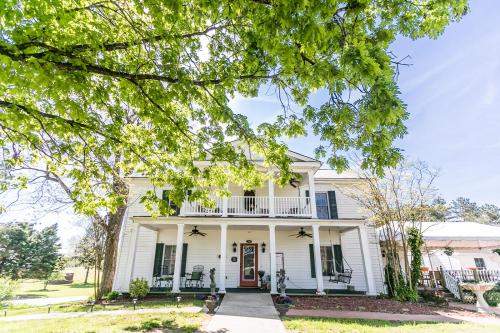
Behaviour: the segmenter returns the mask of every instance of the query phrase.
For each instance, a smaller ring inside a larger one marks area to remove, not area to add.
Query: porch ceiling
[[[260,218],[196,218],[162,217],[156,218],[144,216],[137,217],[132,217],[133,222],[152,230],[176,229],[176,224],[183,224],[187,226],[201,226],[207,230],[212,230],[219,229],[222,224],[228,225],[228,230],[269,230],[268,226],[273,223],[276,227],[276,230],[294,230],[300,227],[310,230],[312,225],[320,225],[320,230],[333,229],[344,231],[350,230],[366,223],[363,219],[341,220],[298,219]]]

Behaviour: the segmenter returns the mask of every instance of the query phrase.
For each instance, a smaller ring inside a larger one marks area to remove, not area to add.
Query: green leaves
[[[62,176],[71,179],[74,200],[79,211],[89,215],[103,207],[112,210],[124,203],[128,193],[121,185],[116,188],[118,178],[140,173],[150,178],[155,186],[173,185],[179,202],[188,188],[198,188],[202,197],[214,189],[219,190],[229,178],[249,188],[264,178],[255,167],[245,159],[244,151],[248,148],[263,157],[265,166],[279,169],[282,184],[291,176],[283,138],[305,136],[308,127],[326,143],[316,151],[332,166],[342,170],[349,167],[344,153],[353,149],[361,152],[363,166],[381,173],[384,167],[396,163],[401,155],[392,143],[407,132],[403,121],[408,117],[395,82],[395,66],[389,48],[396,35],[401,34],[413,38],[438,36],[450,22],[460,19],[468,8],[465,0],[389,1],[352,1],[346,2],[313,0],[293,4],[288,1],[154,1],[99,2],[82,0],[28,0],[23,2],[3,1],[0,5],[0,133],[3,144],[11,147],[12,154],[26,163],[48,165]],[[228,107],[231,95],[255,96],[263,84],[278,91],[284,104],[283,113],[272,123],[266,123],[253,130],[246,117]],[[317,108],[307,106],[310,94],[325,88],[331,95]],[[302,114],[290,112],[289,104],[304,107]],[[239,139],[245,147],[230,144],[228,139]],[[202,168],[193,162],[198,159],[208,161]],[[158,207],[151,196],[149,206]]]

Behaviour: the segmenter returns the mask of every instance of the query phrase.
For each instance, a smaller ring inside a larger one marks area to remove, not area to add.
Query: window
[[[281,252],[276,252],[276,271],[278,272],[282,269],[284,269],[284,254]]]
[[[170,190],[163,190],[162,195],[162,200],[167,202],[170,208],[171,208],[175,211],[174,215],[179,215],[180,211],[180,209],[174,202],[170,200],[169,196]]]
[[[165,245],[164,248],[164,252],[162,270],[162,275],[172,275],[174,274],[174,270],[176,253],[176,246],[174,245]]]
[[[330,276],[334,271],[334,260],[332,248],[331,246],[321,246],[320,249],[321,256],[322,274],[324,276]]]
[[[316,192],[316,203],[317,215],[319,219],[329,219],[329,208],[328,197],[327,193]]]
[[[474,261],[477,268],[481,270],[485,270],[486,268],[486,266],[483,258],[474,258]]]

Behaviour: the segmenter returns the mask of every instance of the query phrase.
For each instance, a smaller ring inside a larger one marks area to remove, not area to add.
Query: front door
[[[258,245],[254,244],[242,243],[240,249],[240,287],[258,287],[258,249]]]

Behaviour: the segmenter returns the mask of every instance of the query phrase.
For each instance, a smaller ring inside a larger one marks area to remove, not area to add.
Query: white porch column
[[[184,224],[177,224],[177,231],[176,252],[174,270],[173,282],[172,285],[172,292],[180,292],[181,267],[183,244],[184,228]]]
[[[219,293],[224,293],[226,292],[225,288],[226,274],[226,260],[227,238],[227,224],[221,224],[220,227],[221,227],[220,252],[220,256],[219,279]]]
[[[275,217],[275,206],[274,187],[274,180],[272,174],[271,174],[268,180],[268,189],[269,209],[269,217]]]
[[[270,240],[269,238],[270,250],[270,266],[271,288],[271,294],[277,294],[277,287],[276,282],[277,284],[276,275],[276,251],[275,230],[275,225],[270,223],[269,228],[269,234]]]
[[[321,261],[320,240],[319,229],[319,225],[312,225],[313,237],[314,261],[315,259],[315,269],[317,284],[317,294],[321,295],[325,294],[324,290],[323,281],[322,268]]]
[[[360,242],[361,253],[363,260],[364,270],[367,287],[367,295],[376,295],[375,283],[374,278],[372,266],[371,254],[369,248],[368,234],[367,227],[364,225],[358,227],[359,236]]]
[[[310,200],[311,210],[312,214],[312,218],[315,219],[317,218],[316,199],[315,194],[314,172],[311,169],[308,173],[309,190]]]
[[[224,196],[222,199],[222,217],[227,217],[228,215],[228,197]],[[225,189],[228,190],[228,186],[226,183]]]
[[[136,256],[137,242],[139,234],[140,229],[140,225],[136,224],[137,223],[132,223],[132,225],[130,229],[130,245],[129,254],[128,259],[129,257],[127,272],[128,279],[127,283],[124,287],[128,290],[129,285],[132,280],[133,280],[135,261]]]

